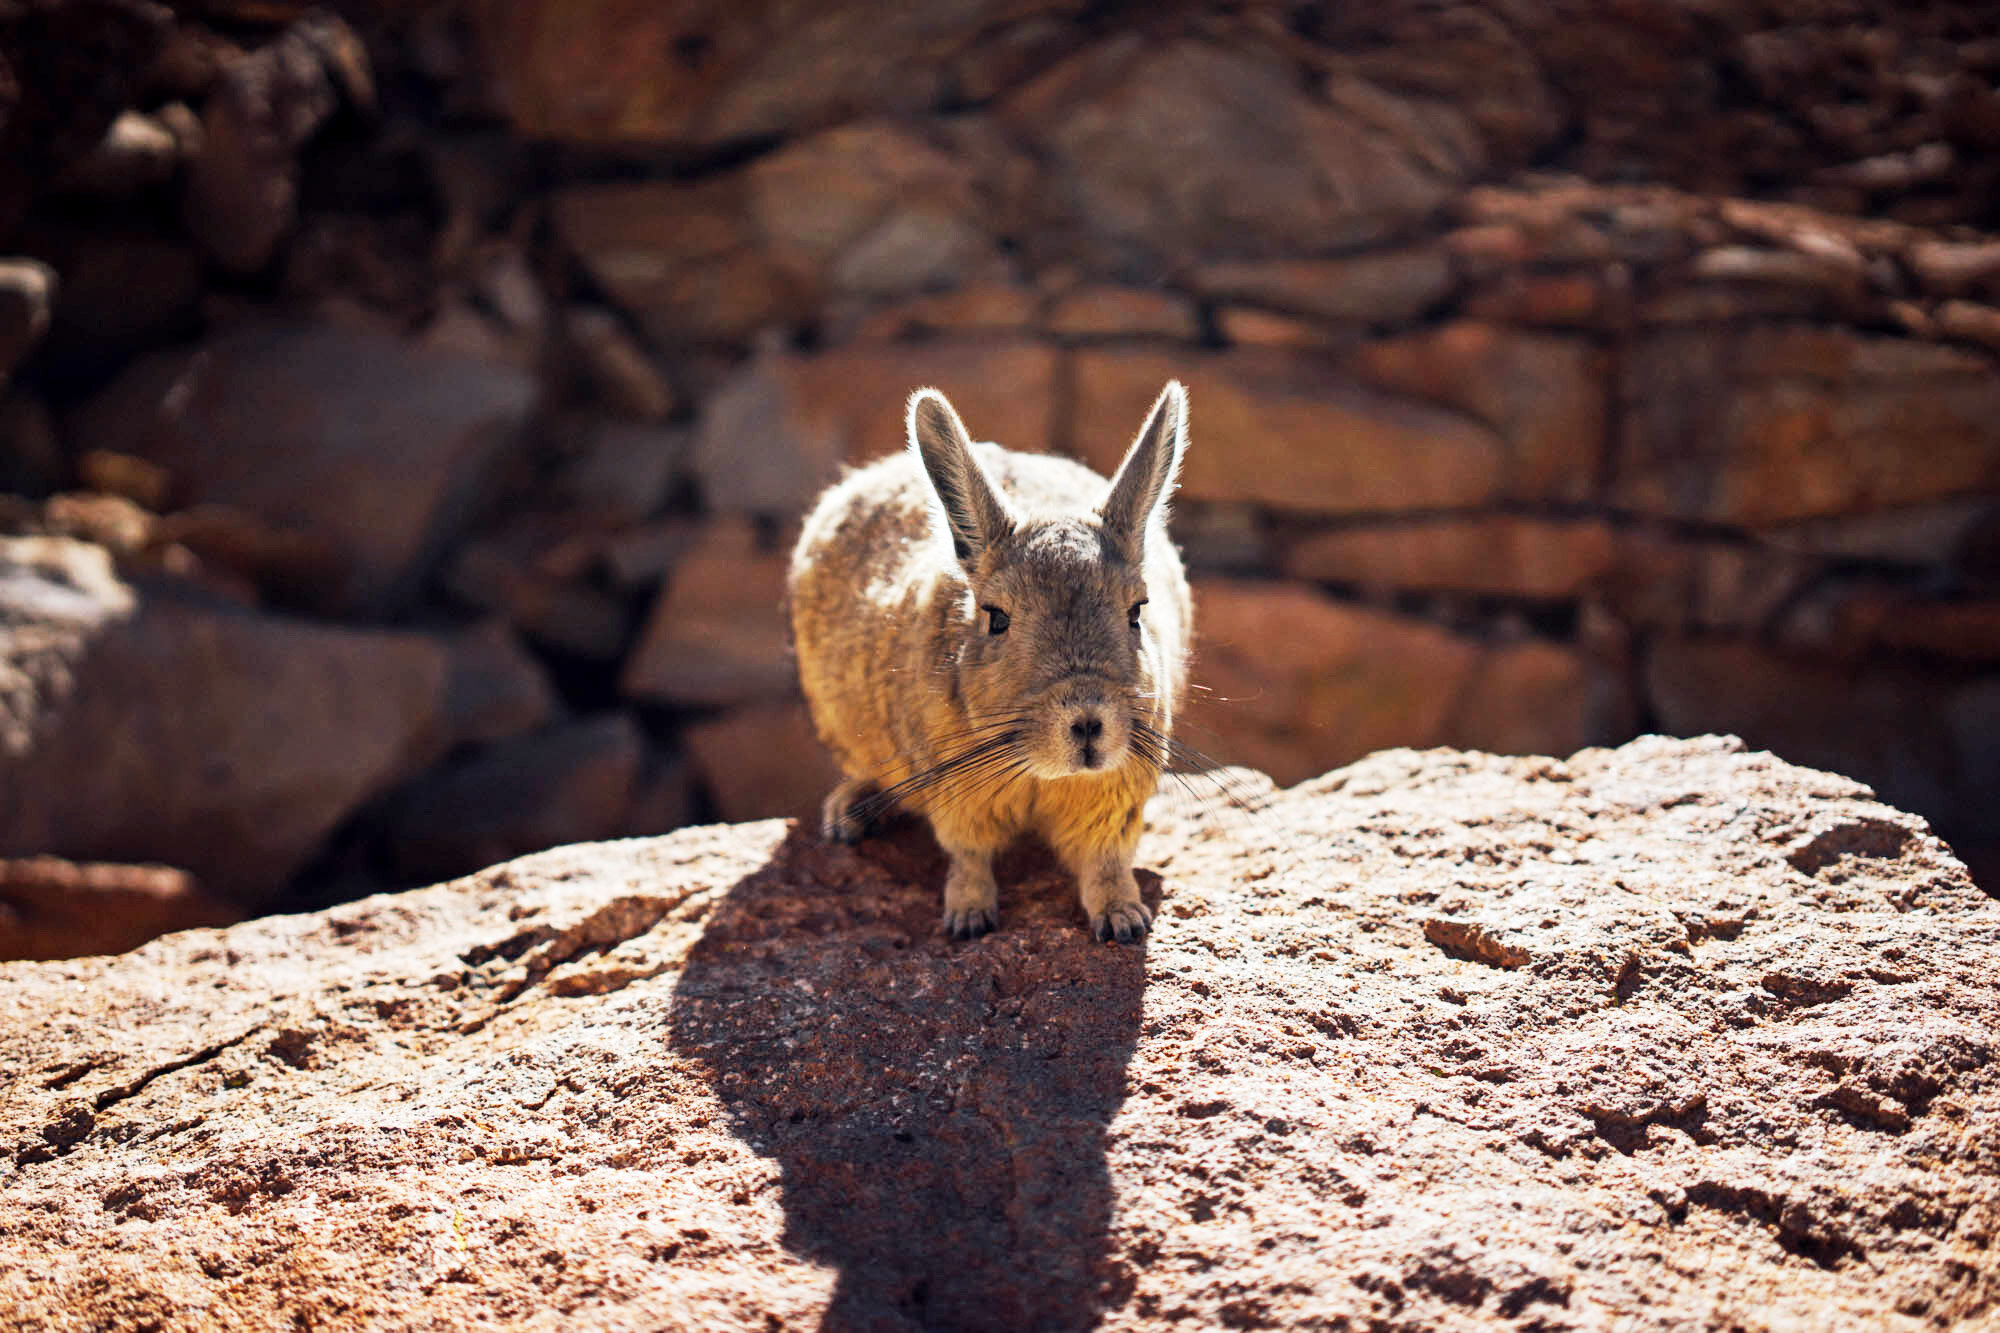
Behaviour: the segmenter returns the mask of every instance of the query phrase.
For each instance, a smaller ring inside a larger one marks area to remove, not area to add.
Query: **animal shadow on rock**
[[[706,1070],[740,1137],[780,1165],[787,1247],[839,1273],[822,1329],[1086,1329],[1130,1291],[1130,1279],[1105,1256],[1113,1202],[1105,1155],[1106,1130],[1125,1096],[1125,1072],[1139,1032],[1146,963],[1141,949],[1095,943],[1084,926],[1072,881],[1042,848],[1020,845],[997,860],[1003,918],[999,932],[967,944],[949,944],[937,930],[946,859],[924,827],[907,821],[855,847],[832,846],[796,828],[764,867],[735,884],[713,911],[676,988],[670,1035],[675,1050]],[[1157,907],[1160,878],[1140,870],[1141,896]]]

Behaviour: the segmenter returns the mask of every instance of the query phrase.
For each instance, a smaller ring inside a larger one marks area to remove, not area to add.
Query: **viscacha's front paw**
[[[874,783],[849,778],[841,783],[823,801],[821,809],[821,834],[827,841],[844,844],[858,843],[869,832],[870,822],[865,813],[865,802],[877,792]]]
[[[975,906],[963,908],[945,910],[940,929],[953,940],[970,940],[994,931],[998,924],[997,908],[989,906]]]
[[[1147,935],[1152,919],[1152,912],[1142,901],[1134,901],[1110,903],[1103,912],[1092,917],[1091,922],[1092,933],[1097,940],[1107,942],[1113,940],[1125,944],[1143,941]]]

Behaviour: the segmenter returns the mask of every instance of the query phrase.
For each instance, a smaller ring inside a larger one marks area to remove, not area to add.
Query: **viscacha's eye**
[[[1142,608],[1148,604],[1148,599],[1143,599],[1133,604],[1129,610],[1128,619],[1130,628],[1137,629],[1141,627],[1140,617]]]
[[[995,606],[985,606],[981,608],[988,615],[988,634],[997,636],[1006,633],[1010,623],[1010,618],[1006,612]]]

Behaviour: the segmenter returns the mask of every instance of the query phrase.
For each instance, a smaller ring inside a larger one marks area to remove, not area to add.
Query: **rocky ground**
[[[1163,804],[1140,858],[1160,927],[1143,950],[1090,943],[1060,873],[1030,851],[1005,862],[1002,931],[965,947],[936,935],[941,855],[914,827],[849,850],[773,821],[552,851],[428,890],[165,938],[123,957],[0,966],[0,1305],[12,1326],[154,1328],[234,1326],[824,1328],[1974,1328],[2000,1314],[2000,910],[1926,827],[1849,780],[1792,766],[1730,740],[1646,740],[1558,759],[1388,751],[1224,817]]]

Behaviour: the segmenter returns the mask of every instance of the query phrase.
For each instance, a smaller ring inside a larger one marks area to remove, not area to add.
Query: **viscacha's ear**
[[[911,395],[907,410],[908,446],[918,454],[928,477],[956,557],[970,567],[982,552],[1012,529],[1014,520],[1011,512],[974,458],[965,428],[946,397],[934,388],[923,388]]]
[[[1188,407],[1186,391],[1179,381],[1168,381],[1112,481],[1106,499],[1099,512],[1106,527],[1125,556],[1135,564],[1142,560],[1147,532],[1163,516],[1176,479],[1186,444]]]

